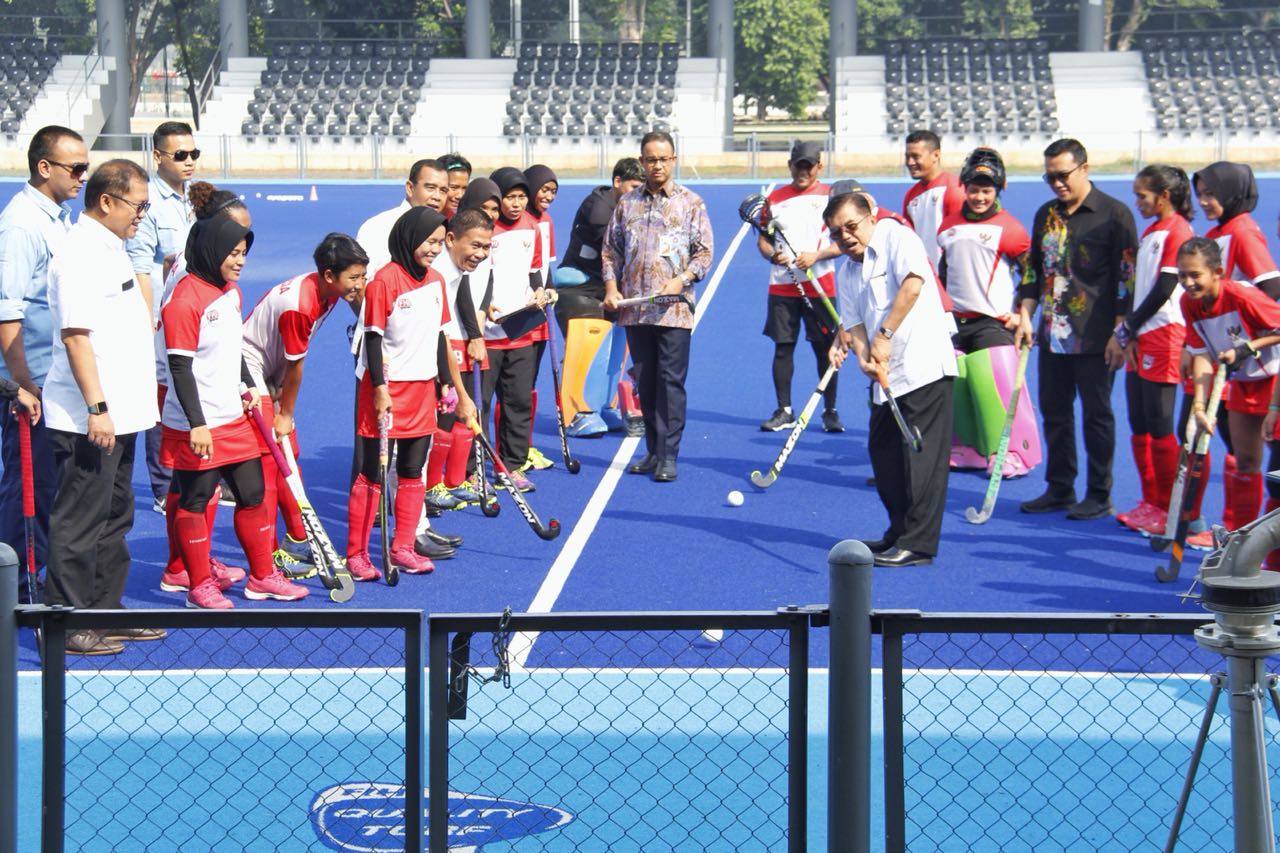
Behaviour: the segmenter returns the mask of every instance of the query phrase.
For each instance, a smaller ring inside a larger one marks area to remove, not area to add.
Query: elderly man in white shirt
[[[880,540],[865,540],[879,566],[929,565],[938,551],[949,469],[953,377],[957,375],[957,363],[950,341],[955,329],[922,240],[910,229],[892,220],[877,221],[872,198],[856,191],[833,197],[823,214],[831,233],[847,259],[836,274],[843,331],[831,352],[832,362],[840,366],[851,350],[863,372],[873,378],[883,375],[907,423],[920,431],[923,449],[913,453],[895,419],[883,388],[876,382],[867,445],[879,495],[889,515],[889,526]]]
[[[132,526],[134,506],[132,472],[136,434],[152,426],[158,418],[150,312],[123,242],[134,234],[148,207],[147,174],[133,162],[121,159],[104,162],[91,176],[84,190],[85,210],[49,266],[49,303],[55,332],[53,356],[44,392],[44,407],[54,454],[62,472],[50,522],[47,603],[81,608],[119,608],[131,562],[126,537]],[[124,648],[120,640],[151,640],[165,636],[155,629],[125,629],[104,632],[80,631],[67,635],[66,652],[83,655],[117,654]]]
[[[405,184],[405,198],[399,205],[370,217],[360,227],[356,236],[357,241],[371,259],[368,268],[370,278],[390,261],[388,237],[395,222],[404,212],[414,207],[426,206],[443,213],[448,202],[449,178],[443,164],[433,159],[421,159],[412,165],[409,177]]]

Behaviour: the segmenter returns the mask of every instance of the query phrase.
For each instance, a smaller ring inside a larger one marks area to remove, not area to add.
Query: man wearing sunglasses
[[[1038,341],[1039,400],[1047,450],[1045,494],[1020,505],[1022,512],[1037,513],[1065,510],[1068,518],[1081,521],[1111,515],[1112,466],[1115,449],[1115,422],[1110,400],[1115,370],[1124,364],[1124,353],[1113,332],[1131,308],[1138,240],[1135,223],[1128,206],[1097,189],[1090,181],[1086,151],[1079,141],[1065,137],[1052,143],[1044,150],[1045,180],[1056,197],[1037,210],[1033,224],[1029,265],[1019,288],[1020,318],[1014,346]],[[1084,499],[1076,502],[1076,471],[1075,401],[1078,395],[1081,401],[1084,443],[1087,455],[1087,485]],[[1033,333],[1032,318],[1038,306],[1042,307],[1038,336]]]
[[[151,308],[154,325],[158,318],[166,271],[176,253],[185,246],[187,234],[194,217],[187,193],[201,153],[195,145],[190,124],[170,120],[159,125],[153,133],[153,151],[155,179],[149,182],[148,195],[150,206],[138,227],[136,235],[125,242],[144,299]],[[146,461],[156,512],[163,512],[171,474],[158,460],[162,428],[158,424],[146,432]]]
[[[48,265],[72,224],[70,201],[80,195],[89,168],[87,147],[79,134],[68,128],[50,125],[35,132],[28,149],[29,179],[0,212],[0,351],[4,361],[0,374],[14,381],[28,393],[40,397],[50,367],[53,345],[52,321],[48,301]],[[0,441],[3,471],[0,477],[0,540],[14,545],[25,572],[25,550],[18,547],[24,537],[18,421],[0,411]],[[48,521],[57,484],[54,457],[43,417],[31,428],[35,502],[35,552],[37,564],[44,564],[48,550]]]

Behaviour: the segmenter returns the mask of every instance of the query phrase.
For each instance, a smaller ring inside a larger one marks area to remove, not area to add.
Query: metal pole
[[[843,853],[865,853],[870,850],[871,648],[870,618],[872,553],[858,540],[845,540],[833,547],[828,555],[830,579],[830,666],[828,784],[828,850]]]
[[[18,776],[18,758],[17,625],[15,615],[17,604],[18,558],[13,548],[0,542],[0,783],[9,789],[0,798],[0,849],[17,850],[18,829],[17,825],[19,781]]]
[[[1078,24],[1078,49],[1084,52],[1105,50],[1104,37],[1105,28],[1103,0],[1081,0],[1079,5]]]
[[[430,853],[445,853],[448,848],[448,776],[449,772],[448,743],[449,657],[448,636],[446,632],[431,630],[428,622],[429,656],[427,691],[428,723],[428,795],[429,802],[428,836]]]
[[[1265,658],[1230,655],[1228,659],[1228,704],[1230,711],[1231,749],[1235,851],[1276,851],[1266,757],[1262,686],[1266,681]]]
[[[490,23],[489,0],[467,0],[465,12],[465,56],[469,59],[490,59],[490,41],[489,37]]]
[[[55,612],[43,622],[42,636],[44,644],[42,678],[43,739],[42,792],[42,850],[60,853],[64,848],[66,732],[65,725],[65,689],[66,669],[65,646],[66,630],[61,614]]]
[[[793,622],[790,629],[789,680],[788,785],[788,850],[792,853],[805,853],[807,849],[808,713],[809,649],[809,622],[807,617]]]

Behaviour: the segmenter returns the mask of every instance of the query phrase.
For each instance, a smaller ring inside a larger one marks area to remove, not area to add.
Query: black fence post
[[[40,633],[43,643],[42,667],[43,745],[42,790],[42,850],[46,853],[63,853],[65,828],[66,720],[66,661],[65,648],[66,628],[62,615],[68,611],[52,611],[46,613]]]
[[[449,647],[447,630],[439,628],[434,621],[428,619],[428,669],[427,690],[428,720],[428,840],[430,853],[446,853],[448,846],[448,776],[449,772],[448,753],[448,709],[450,685]]]
[[[426,710],[424,702],[423,624],[419,613],[419,622],[405,627],[406,747],[405,785],[406,853],[422,853],[424,839],[423,822],[424,814],[423,805]]]
[[[789,660],[788,803],[788,850],[792,853],[805,853],[808,849],[807,838],[808,762],[809,620],[806,616],[792,622],[790,627]]]
[[[845,540],[833,547],[828,555],[830,578],[830,646],[828,850],[844,853],[866,853],[870,848],[871,634],[870,627],[872,554],[862,541]]]
[[[0,543],[0,639],[0,784],[8,788],[0,796],[0,849],[17,850],[18,831],[17,826],[19,779],[18,768],[17,627],[15,609],[17,605],[18,559],[14,550],[8,544]]]

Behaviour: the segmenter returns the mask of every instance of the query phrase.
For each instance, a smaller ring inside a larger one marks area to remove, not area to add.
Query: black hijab
[[[535,164],[525,170],[524,174],[529,191],[529,209],[536,209],[536,195],[539,190],[548,183],[554,183],[558,186],[558,180],[553,170],[548,166],[541,164]]]
[[[221,265],[243,239],[246,243],[246,253],[253,243],[254,235],[252,231],[223,213],[210,218],[197,220],[191,227],[185,249],[185,258],[189,272],[206,281],[219,287],[225,287],[227,283],[221,274]]]
[[[394,224],[388,238],[388,243],[391,259],[402,267],[416,281],[422,282],[427,274],[427,269],[419,265],[414,258],[414,253],[432,233],[445,225],[445,217],[436,210],[426,207],[414,207],[402,214]]]
[[[471,181],[458,205],[458,212],[471,209],[483,210],[482,206],[484,202],[490,199],[500,203],[502,194],[497,184],[488,178],[477,178]]]
[[[1246,164],[1218,161],[1193,174],[1193,182],[1201,182],[1205,187],[1219,202],[1224,212],[1217,222],[1224,224],[1239,214],[1254,211],[1258,201],[1258,190],[1251,167]]]

